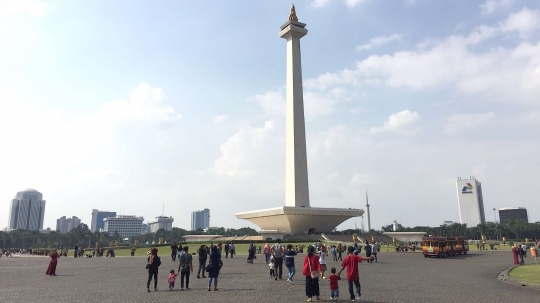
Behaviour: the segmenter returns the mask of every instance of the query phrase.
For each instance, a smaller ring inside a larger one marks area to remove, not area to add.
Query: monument
[[[274,238],[283,234],[299,234],[329,232],[347,219],[363,215],[364,211],[360,209],[316,208],[310,206],[308,181],[306,143],[301,62],[300,39],[307,34],[306,24],[298,22],[294,5],[292,5],[288,21],[281,26],[279,36],[287,40],[286,88],[286,189],[285,206],[261,210],[237,213],[236,218],[248,220],[260,227],[263,238]]]
[[[368,194],[366,189],[366,207],[367,223],[367,230],[368,232],[371,231],[370,213],[370,207],[368,199]]]

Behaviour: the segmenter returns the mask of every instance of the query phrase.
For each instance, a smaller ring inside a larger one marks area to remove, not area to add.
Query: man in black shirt
[[[173,262],[176,261],[177,254],[178,250],[178,246],[177,246],[176,242],[173,242],[172,246],[171,244],[171,248],[172,254],[171,255]]]

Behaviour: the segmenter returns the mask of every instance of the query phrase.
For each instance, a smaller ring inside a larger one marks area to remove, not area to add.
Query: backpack
[[[180,257],[180,262],[182,263],[181,270],[181,271],[185,272],[190,270],[190,263],[191,261],[189,260],[191,256],[190,254],[186,253]]]

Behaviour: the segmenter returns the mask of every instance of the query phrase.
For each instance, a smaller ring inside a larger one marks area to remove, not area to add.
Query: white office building
[[[42,199],[42,194],[34,189],[28,189],[24,191],[18,192],[15,197],[11,202],[10,211],[8,221],[8,229],[11,230],[21,229],[28,230],[43,230],[45,206],[46,201]]]
[[[66,218],[66,216],[64,216],[59,219],[57,219],[56,231],[58,231],[62,233],[68,233],[68,232],[81,224],[81,221],[78,217],[74,216],[70,218]]]
[[[163,229],[167,231],[171,231],[172,229],[172,224],[175,220],[171,217],[170,217],[159,216],[154,219],[150,220],[149,219],[147,223],[148,225],[148,232],[150,233],[154,233],[158,231],[159,229]]]
[[[117,232],[123,238],[125,238],[142,234],[142,226],[144,219],[143,217],[121,215],[113,217],[104,218],[104,231],[113,236]]]
[[[484,224],[485,222],[484,207],[483,200],[481,183],[473,177],[469,179],[464,179],[458,178],[456,185],[458,200],[460,223],[465,224],[469,227],[474,227],[480,224]]]
[[[210,221],[209,223],[210,217],[210,213],[209,209],[204,208],[206,209],[192,212],[191,226],[191,230],[194,231],[198,229],[206,229],[210,227]]]

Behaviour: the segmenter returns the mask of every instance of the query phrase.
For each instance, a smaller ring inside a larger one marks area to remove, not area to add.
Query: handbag
[[[317,270],[313,271],[312,272],[310,258],[311,257],[307,256],[308,260],[309,267],[310,273],[312,279],[319,278],[320,276],[320,271]]]
[[[146,269],[149,269],[149,264],[146,264]]]
[[[205,271],[208,272],[210,272],[211,268],[211,265],[209,264],[205,267]]]

